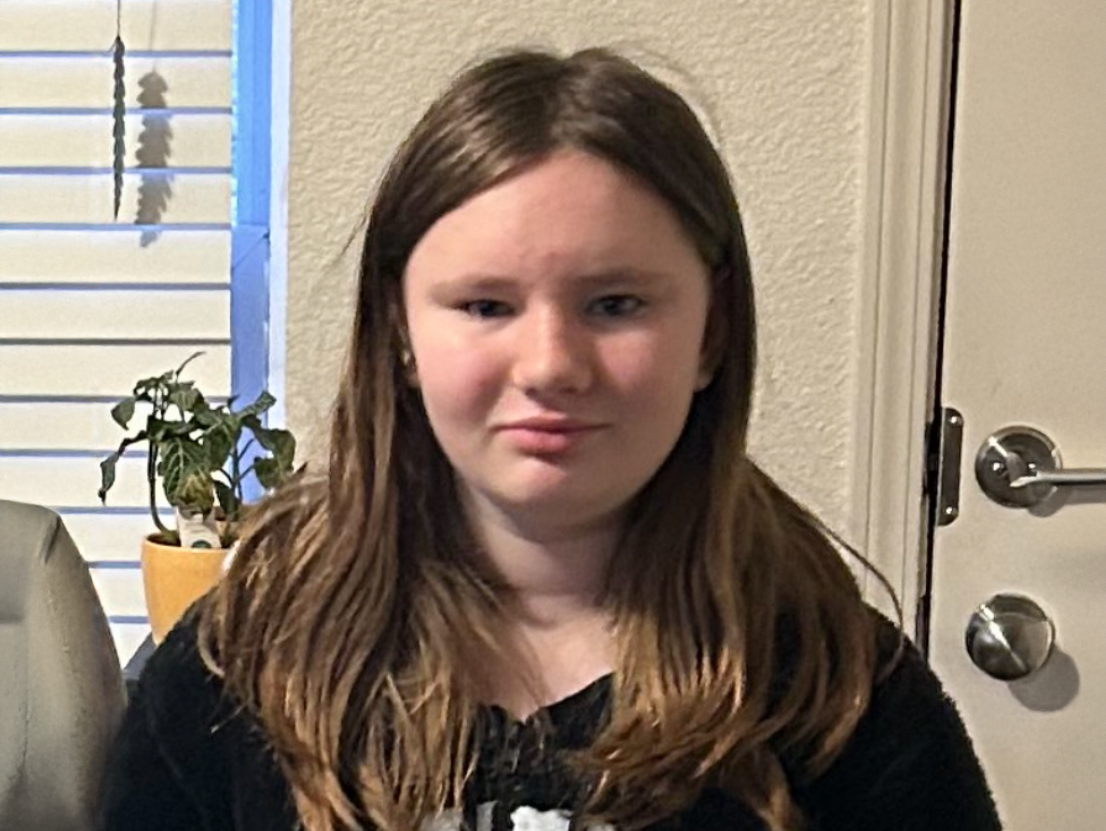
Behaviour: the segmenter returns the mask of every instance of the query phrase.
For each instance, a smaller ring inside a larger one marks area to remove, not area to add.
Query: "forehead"
[[[417,279],[426,268],[439,275],[457,268],[523,275],[532,271],[681,270],[698,264],[698,255],[672,207],[644,183],[605,160],[577,151],[557,153],[473,197],[437,221],[416,245],[408,264],[408,279]]]

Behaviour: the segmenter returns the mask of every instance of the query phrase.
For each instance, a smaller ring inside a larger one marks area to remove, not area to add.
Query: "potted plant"
[[[156,530],[144,539],[142,549],[142,572],[148,611],[155,641],[160,642],[187,607],[216,583],[221,575],[247,509],[246,499],[251,477],[263,490],[271,490],[292,476],[296,442],[290,431],[265,427],[261,417],[276,401],[266,390],[251,403],[236,409],[233,396],[226,404],[213,404],[181,373],[200,353],[196,353],[174,370],[138,381],[131,394],[111,409],[112,419],[126,431],[140,409],[146,418],[101,464],[101,484],[98,494],[103,503],[115,481],[117,461],[134,445],[145,445],[148,451],[146,469],[150,514]],[[174,513],[175,528],[165,523],[158,507],[158,483]]]

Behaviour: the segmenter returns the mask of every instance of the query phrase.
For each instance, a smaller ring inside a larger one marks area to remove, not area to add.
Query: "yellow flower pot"
[[[141,560],[146,603],[154,642],[159,644],[192,603],[205,594],[222,578],[227,549],[199,549],[165,545],[153,541],[147,537],[143,542]]]

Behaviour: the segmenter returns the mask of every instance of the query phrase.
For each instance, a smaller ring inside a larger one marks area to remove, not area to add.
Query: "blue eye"
[[[504,303],[500,301],[488,300],[477,300],[463,303],[459,305],[460,310],[473,317],[480,318],[492,318],[502,316],[509,312],[509,307]]]
[[[646,303],[640,298],[633,295],[610,295],[598,299],[589,304],[589,311],[608,317],[627,317],[639,311]]]

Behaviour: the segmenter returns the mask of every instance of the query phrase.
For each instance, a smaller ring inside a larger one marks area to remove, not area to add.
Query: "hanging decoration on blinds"
[[[117,222],[122,200],[124,167],[126,160],[125,135],[126,125],[126,98],[124,57],[125,47],[122,37],[122,0],[117,0],[116,35],[112,48],[113,58],[113,176],[114,182],[113,205],[113,217]]]

